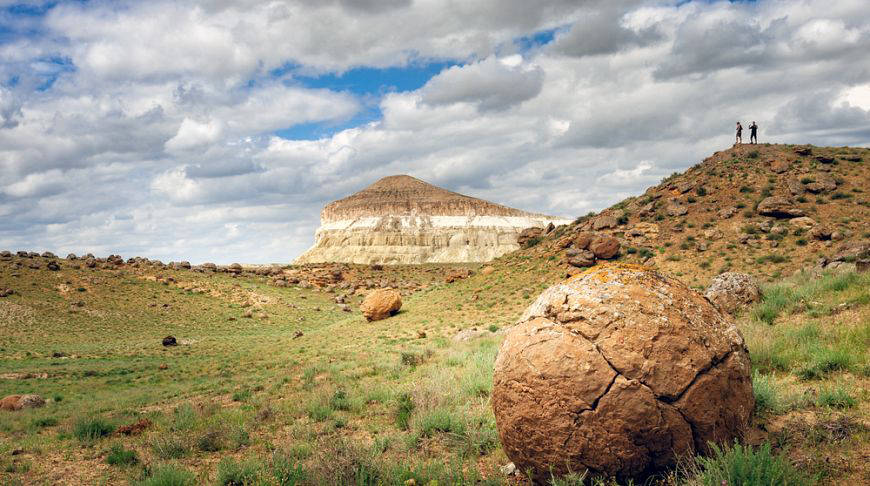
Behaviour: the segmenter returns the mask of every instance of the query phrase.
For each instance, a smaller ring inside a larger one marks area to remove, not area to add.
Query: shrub
[[[833,388],[823,388],[819,391],[818,396],[815,404],[820,407],[841,408],[841,409],[854,407],[856,404],[856,400],[843,388],[838,386]]]
[[[32,424],[36,427],[41,428],[53,426],[57,425],[58,421],[55,417],[41,417],[33,420]]]
[[[531,248],[539,244],[542,240],[542,238],[538,237],[532,237],[525,241],[523,247],[524,248],[526,249]]]
[[[739,192],[742,193],[750,193],[754,192],[754,189],[752,187],[744,185],[739,188]]]
[[[235,392],[232,397],[232,400],[236,402],[242,402],[248,400],[252,395],[251,391],[247,389],[243,389]]]
[[[337,389],[333,394],[330,400],[330,406],[335,410],[339,410],[346,411],[350,409],[350,402],[347,396],[347,393],[342,389]]]
[[[639,251],[638,255],[643,259],[651,258],[654,254],[654,253],[651,249],[647,248],[640,248]]]
[[[168,436],[159,436],[154,438],[151,444],[152,450],[157,457],[163,459],[175,459],[185,456],[189,451],[189,446],[183,439],[170,435]]]
[[[163,465],[154,468],[146,479],[138,483],[138,486],[196,486],[196,479],[193,473],[177,466],[171,465]]]
[[[401,393],[397,400],[396,421],[396,425],[403,430],[407,430],[409,426],[409,422],[414,409],[414,405],[410,393]]]
[[[696,195],[700,197],[706,196],[707,195],[707,191],[706,190],[703,186],[699,186],[696,190]]]
[[[755,370],[752,377],[753,392],[755,397],[755,409],[757,414],[772,413],[779,411],[781,407],[779,395],[779,391],[775,383],[770,375],[764,375]]]
[[[422,436],[427,437],[431,437],[439,432],[450,433],[461,436],[465,434],[466,430],[466,425],[455,413],[448,409],[443,407],[433,409],[424,415],[420,421],[420,431]]]
[[[755,159],[759,157],[760,154],[759,153],[757,150],[753,150],[747,154],[747,157],[751,159]]]
[[[792,466],[785,458],[773,454],[769,442],[756,449],[736,443],[730,448],[722,448],[714,444],[710,445],[712,453],[709,457],[700,457],[696,459],[694,483],[705,486],[738,485],[771,485],[808,486],[814,484],[814,480]]]
[[[139,461],[138,457],[135,451],[126,449],[120,444],[114,444],[111,448],[108,455],[107,454],[106,462],[111,465],[132,465],[138,463]]]
[[[201,434],[196,440],[196,448],[201,451],[206,452],[215,452],[221,450],[223,447],[223,438],[220,430],[212,428]]]
[[[850,194],[845,193],[841,192],[835,192],[830,196],[832,200],[844,199],[848,199],[852,197],[852,195]]]
[[[799,246],[806,246],[807,244],[807,240],[803,238],[799,238],[794,242]]]
[[[220,461],[218,465],[217,478],[217,484],[220,486],[252,486],[256,484],[263,468],[259,463],[253,460],[249,460],[238,462],[229,456]]]
[[[73,433],[80,441],[85,442],[93,441],[111,434],[115,430],[115,426],[97,416],[92,418],[80,418],[75,423]]]
[[[271,475],[275,480],[279,486],[294,486],[303,483],[308,477],[305,470],[291,458],[284,454],[276,453],[272,455],[271,470]]]
[[[799,181],[803,184],[809,184],[814,182],[816,181],[812,178],[810,177],[804,177]]]

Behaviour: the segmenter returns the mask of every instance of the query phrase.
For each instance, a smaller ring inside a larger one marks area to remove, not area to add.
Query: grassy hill
[[[0,395],[38,393],[49,401],[43,408],[0,413],[0,484],[398,484],[501,484],[522,482],[499,471],[509,461],[500,448],[489,400],[492,366],[502,334],[541,291],[577,269],[565,263],[563,241],[589,229],[599,215],[589,215],[542,238],[537,244],[486,265],[416,266],[375,268],[343,265],[284,269],[272,276],[175,270],[147,264],[98,264],[93,269],[74,261],[14,256],[0,261],[0,288],[15,291],[0,302]],[[789,276],[822,256],[833,257],[841,245],[868,238],[868,150],[811,148],[811,155],[799,155],[789,146],[745,146],[718,153],[692,169],[601,213],[617,220],[615,227],[598,230],[623,239],[621,260],[651,264],[698,287],[724,268],[750,272],[768,282],[764,301],[737,317],[752,355],[757,409],[747,446],[771,445],[774,465],[824,484],[862,483],[867,477],[870,439],[870,274],[848,270]],[[817,240],[777,219],[789,232],[769,239],[770,232],[744,229],[771,220],[753,211],[762,196],[784,194],[791,178],[816,180],[818,172],[833,176],[837,189],[788,197],[811,218],[843,234],[843,240]],[[392,318],[368,324],[357,310],[364,286],[390,284],[406,289],[402,311]],[[734,451],[709,466],[692,462],[657,479],[664,484],[722,484],[715,467],[743,460]],[[306,284],[305,274],[339,273],[341,277],[320,289]],[[628,235],[640,223],[658,224],[658,235]],[[688,209],[683,217],[666,216],[672,197]],[[445,275],[468,267],[475,275],[446,284]],[[770,160],[788,160],[785,171],[774,172]],[[163,347],[160,340],[171,334],[180,345]],[[717,217],[720,209],[737,208],[730,218]],[[335,298],[347,301],[353,312],[344,312]],[[721,230],[722,237],[705,238],[708,230]],[[48,270],[48,261],[59,261],[60,270]],[[753,243],[738,242],[747,233]]]

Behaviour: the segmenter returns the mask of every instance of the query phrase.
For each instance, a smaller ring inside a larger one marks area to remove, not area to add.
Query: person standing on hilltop
[[[753,144],[757,144],[757,131],[758,127],[755,121],[753,121],[749,127],[750,131],[750,143]]]
[[[742,131],[743,127],[739,121],[736,124],[736,140],[735,144],[742,144]]]

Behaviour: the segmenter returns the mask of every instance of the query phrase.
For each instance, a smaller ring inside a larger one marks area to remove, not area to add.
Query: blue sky
[[[865,146],[870,140],[870,22],[865,0],[767,0],[755,2],[608,0],[469,0],[436,6],[410,0],[253,1],[196,0],[0,2],[0,249],[131,255],[223,263],[289,261],[311,244],[322,206],[388,175],[406,173],[449,189],[526,210],[571,217],[606,207],[731,144],[733,120],[758,120],[762,141]]]

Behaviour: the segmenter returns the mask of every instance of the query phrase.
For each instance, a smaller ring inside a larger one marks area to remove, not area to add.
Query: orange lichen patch
[[[594,275],[600,282],[605,283],[609,281],[614,277],[622,277],[626,274],[614,274],[613,270],[617,270],[622,269],[643,272],[653,272],[654,270],[650,267],[645,266],[641,264],[621,263],[601,263],[586,270],[570,278],[565,282],[569,284],[578,280]]]

